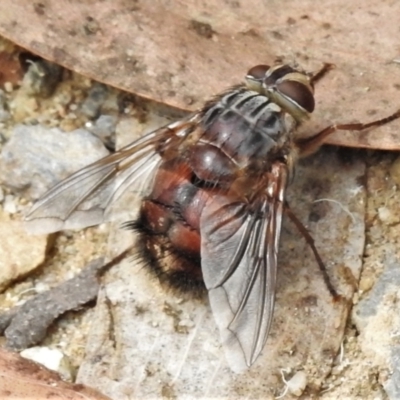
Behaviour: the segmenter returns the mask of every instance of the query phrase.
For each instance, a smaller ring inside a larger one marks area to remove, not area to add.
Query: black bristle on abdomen
[[[137,220],[127,222],[123,224],[123,228],[133,230],[137,235],[136,245],[138,258],[152,275],[157,277],[162,285],[175,291],[179,294],[189,294],[193,297],[198,298],[202,298],[206,293],[206,289],[201,274],[201,261],[200,256],[195,256],[177,251],[170,243],[165,234],[157,234],[150,230],[146,224],[146,218],[141,214]]]

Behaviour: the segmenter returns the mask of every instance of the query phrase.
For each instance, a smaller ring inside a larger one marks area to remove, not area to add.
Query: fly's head
[[[250,69],[246,76],[246,84],[249,89],[264,95],[291,115],[299,123],[309,118],[315,107],[314,90],[310,76],[287,65],[280,65],[271,66],[265,65],[258,65]]]

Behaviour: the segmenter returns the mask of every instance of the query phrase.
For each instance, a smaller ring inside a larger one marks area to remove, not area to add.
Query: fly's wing
[[[178,147],[196,125],[197,113],[186,119],[167,125],[144,136],[118,151],[78,171],[52,188],[35,203],[25,218],[27,229],[33,233],[48,233],[66,229],[79,229],[98,224],[108,219],[110,206],[129,188],[141,195],[150,186],[154,173],[162,158],[175,151],[174,147]]]
[[[213,314],[220,332],[227,359],[233,371],[240,372],[252,365],[260,354],[265,344],[270,328],[273,314],[275,293],[278,249],[284,203],[284,194],[287,178],[287,170],[285,165],[278,163],[273,167],[264,192],[248,204],[230,199],[228,196],[218,196],[205,207],[202,214],[200,226],[202,238],[201,247],[201,258],[203,277],[206,285]]]

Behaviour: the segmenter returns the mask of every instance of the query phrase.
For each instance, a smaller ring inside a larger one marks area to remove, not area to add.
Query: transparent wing
[[[187,119],[167,125],[146,135],[118,151],[78,171],[52,188],[35,203],[25,218],[27,229],[34,233],[48,233],[66,229],[79,229],[98,224],[109,218],[109,211],[112,204],[128,189],[132,192],[136,191],[140,195],[151,186],[153,175],[162,159],[170,153],[174,154],[182,141],[195,128],[197,115],[195,114]]]
[[[220,196],[207,205],[202,214],[200,227],[202,235],[201,252],[203,277],[208,291],[212,311],[220,332],[227,359],[233,371],[240,372],[252,365],[264,347],[270,328],[273,314],[276,280],[278,246],[280,234],[287,174],[286,166],[277,163],[268,179],[264,194],[258,196],[249,204],[238,201],[233,201],[227,196]]]

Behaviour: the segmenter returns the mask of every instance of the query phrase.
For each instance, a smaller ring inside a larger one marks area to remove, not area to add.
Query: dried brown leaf
[[[39,55],[103,82],[179,108],[196,108],[211,95],[234,83],[240,82],[248,68],[259,63],[271,63],[278,59],[287,62],[297,62],[307,69],[315,70],[324,62],[336,63],[337,68],[317,88],[318,106],[315,130],[330,122],[365,121],[386,116],[400,107],[400,66],[392,60],[399,58],[398,27],[400,2],[373,0],[349,2],[345,0],[314,2],[310,0],[265,1],[253,0],[186,2],[161,0],[149,2],[122,0],[112,2],[51,0],[28,4],[22,0],[5,0],[0,3],[0,34]],[[366,134],[338,133],[329,138],[330,143],[357,147],[399,149],[400,122],[395,122]]]
[[[110,400],[110,398],[101,394],[95,390],[81,384],[73,384],[62,381],[56,373],[45,368],[29,360],[24,359],[15,353],[9,352],[0,348],[0,398],[4,400],[19,399],[50,399],[79,400]]]

